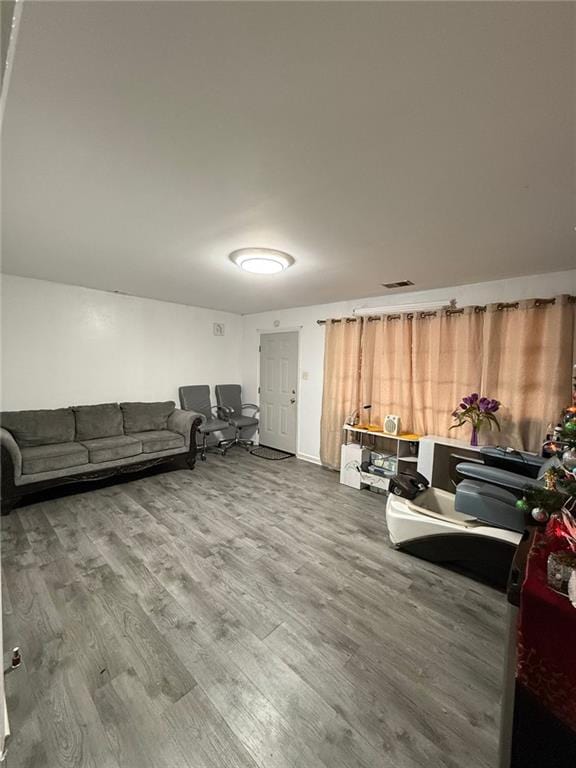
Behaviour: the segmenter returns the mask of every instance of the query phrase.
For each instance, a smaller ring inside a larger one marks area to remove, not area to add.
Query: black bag
[[[421,474],[417,472],[415,474],[407,473],[399,473],[390,479],[389,492],[395,495],[412,500],[429,487],[429,481]]]

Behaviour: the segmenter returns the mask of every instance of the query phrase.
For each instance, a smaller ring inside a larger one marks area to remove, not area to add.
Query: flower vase
[[[472,426],[472,430],[470,442],[470,445],[476,447],[478,446],[478,429],[476,426]]]

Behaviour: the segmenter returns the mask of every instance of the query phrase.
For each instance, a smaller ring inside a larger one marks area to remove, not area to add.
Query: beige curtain
[[[416,433],[449,436],[461,439],[468,439],[470,430],[466,427],[450,431],[453,420],[451,414],[464,396],[474,392],[480,392],[482,369],[482,350],[484,313],[473,307],[468,307],[463,310],[453,310],[431,313],[420,313],[414,317],[412,328],[412,376],[411,383],[413,410],[413,428]]]
[[[322,405],[320,459],[323,465],[335,469],[340,467],[340,450],[342,442],[342,427],[346,419],[359,405],[360,380],[361,341],[363,321],[359,318],[353,321],[343,319],[339,321],[327,320],[325,331],[324,380]]]
[[[385,414],[397,414],[402,418],[402,431],[469,439],[469,427],[450,431],[451,414],[464,395],[474,392],[500,400],[504,406],[497,415],[502,424],[502,433],[493,432],[485,441],[539,452],[548,424],[557,422],[563,408],[570,403],[572,366],[576,337],[576,303],[565,295],[552,300],[532,300],[509,305],[499,304],[481,308],[470,307],[463,310],[390,316],[353,322],[327,322],[324,370],[324,387],[321,426],[321,459],[324,466],[339,467],[343,423],[350,413],[364,404],[372,404],[371,422],[382,425]]]
[[[495,304],[488,306],[484,323],[482,393],[501,401],[504,406],[501,413],[502,433],[498,439],[500,443],[539,452],[548,424],[557,422],[561,411],[571,400],[571,375],[573,362],[575,305],[564,295],[550,302],[538,300],[525,301],[509,305]]]
[[[402,431],[412,431],[413,427],[410,381],[412,373],[411,363],[412,321],[410,315],[389,315],[365,323],[362,339],[362,362],[361,381],[362,403],[372,405],[370,421],[382,427],[384,417],[389,414],[400,415]]]

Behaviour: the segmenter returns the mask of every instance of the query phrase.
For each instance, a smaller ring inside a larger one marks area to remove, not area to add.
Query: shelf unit
[[[340,483],[357,489],[370,488],[387,491],[389,487],[389,478],[379,475],[375,475],[361,470],[362,463],[370,460],[370,452],[376,451],[388,454],[395,459],[396,471],[390,471],[391,476],[398,471],[410,472],[415,470],[418,459],[418,447],[419,435],[392,435],[363,428],[343,425],[344,441],[341,447],[341,460]]]

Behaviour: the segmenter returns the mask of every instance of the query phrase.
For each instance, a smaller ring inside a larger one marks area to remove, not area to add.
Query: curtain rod
[[[352,316],[368,316],[388,314],[414,312],[414,313],[456,308],[456,299],[442,299],[434,301],[406,302],[400,304],[383,306],[365,307],[357,307],[352,310]]]
[[[355,322],[359,319],[363,319],[369,322],[381,320],[385,318],[389,320],[399,319],[404,315],[397,313],[392,314],[370,315],[362,317],[353,317],[317,320],[317,325],[323,325],[328,322],[337,323],[344,321],[347,323]],[[512,309],[517,309],[520,305],[520,301],[506,303],[502,302],[496,304],[496,311],[502,311]],[[423,317],[430,317],[438,315],[438,311],[424,311],[420,312],[410,312],[405,314],[406,319],[412,319],[416,315]],[[537,307],[556,304],[556,297],[545,299],[532,299],[535,307]],[[463,314],[465,310],[464,308],[451,308],[443,310],[447,316]],[[487,305],[478,305],[474,307],[474,312],[478,313],[487,311]],[[567,296],[567,302],[572,304],[576,303],[576,296],[570,296]]]

